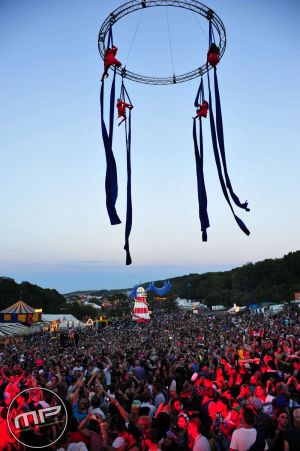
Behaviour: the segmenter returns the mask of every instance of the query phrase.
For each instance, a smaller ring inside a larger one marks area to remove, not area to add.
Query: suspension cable
[[[130,47],[128,53],[127,58],[125,62],[125,68],[126,66],[128,61],[131,54],[132,49],[135,41],[136,37],[141,21],[141,20],[143,13],[144,10],[142,9],[140,13],[139,17],[135,30]]]
[[[175,75],[174,62],[172,46],[171,37],[170,27],[168,11],[167,6],[165,8],[167,21],[168,29],[169,42],[170,50],[171,60],[173,72],[173,75]]]
[[[193,11],[192,10],[193,17],[194,15],[195,20],[199,27],[206,39],[208,42],[208,35],[203,28],[195,12]],[[185,4],[187,1],[188,0],[185,0]]]

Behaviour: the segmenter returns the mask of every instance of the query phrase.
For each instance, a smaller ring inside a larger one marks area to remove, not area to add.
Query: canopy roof
[[[42,320],[47,322],[56,320],[57,321],[68,321],[73,322],[71,321],[77,322],[79,323],[80,321],[75,317],[71,314],[63,314],[59,313],[57,314],[42,314]]]
[[[31,334],[40,330],[41,326],[40,325],[36,325],[31,327],[28,327],[19,323],[1,323],[0,326],[0,337],[6,336],[10,336],[21,335]]]
[[[34,313],[35,311],[35,309],[29,306],[24,302],[20,300],[21,301],[18,301],[14,304],[6,309],[1,311],[1,313],[16,314],[27,314]]]

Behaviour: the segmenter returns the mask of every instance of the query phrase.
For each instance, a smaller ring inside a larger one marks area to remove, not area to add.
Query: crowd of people
[[[238,315],[221,314],[216,316],[198,315],[182,311],[154,314],[148,324],[137,324],[128,320],[116,321],[99,331],[89,327],[79,331],[59,333],[53,336],[43,333],[24,338],[21,343],[2,346],[0,354],[0,449],[4,451],[22,451],[32,446],[61,451],[142,450],[244,451],[255,450],[295,451],[300,449],[300,314],[293,309],[270,316],[245,312]],[[58,403],[54,394],[59,396],[66,408],[62,418],[50,416],[43,426],[37,424],[12,435],[7,422],[21,413],[32,411],[39,406],[46,408]],[[31,394],[25,391],[29,388],[34,388]]]

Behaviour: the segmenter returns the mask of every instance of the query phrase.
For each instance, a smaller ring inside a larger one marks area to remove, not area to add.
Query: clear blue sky
[[[98,54],[97,39],[100,26],[109,13],[124,2],[120,0],[0,0],[0,53],[1,57],[0,122],[1,173],[0,182],[0,274],[66,292],[71,290],[130,287],[139,282],[163,279],[184,274],[226,269],[267,258],[276,258],[300,248],[299,175],[300,160],[299,143],[299,78],[299,21],[300,5],[299,1],[259,0],[211,0],[208,4],[223,20],[227,33],[227,49],[218,69],[229,171],[234,188],[242,200],[248,199],[251,213],[237,212],[252,232],[247,238],[238,228],[222,194],[213,157],[207,123],[205,137],[205,168],[210,224],[207,243],[202,243],[198,213],[195,169],[192,136],[193,103],[199,79],[180,85],[157,87],[126,82],[134,106],[132,150],[133,192],[133,226],[130,240],[133,265],[125,267],[124,225],[110,226],[105,207],[105,161],[99,122],[99,90],[103,64]],[[140,13],[125,18],[115,26],[114,40],[120,49],[118,56],[130,70],[148,75],[168,75],[172,72],[165,7],[144,11],[132,50],[127,57]],[[207,46],[207,23],[182,10],[168,8],[175,72],[188,72],[203,63]],[[120,216],[125,221],[125,197],[126,185],[124,131],[121,127],[115,131],[115,152],[119,170],[119,197],[117,205]]]

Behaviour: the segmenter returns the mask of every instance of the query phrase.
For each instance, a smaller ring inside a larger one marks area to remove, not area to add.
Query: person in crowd
[[[269,446],[270,450],[279,451],[284,451],[284,443],[286,439],[289,422],[289,416],[287,411],[286,410],[282,410],[277,412],[277,421],[274,436],[270,441],[269,439]]]
[[[264,436],[261,432],[254,428],[255,415],[252,409],[248,408],[245,408],[243,414],[242,422],[241,427],[233,432],[231,441],[230,446],[230,451],[246,451],[250,450],[257,451],[263,451],[268,449],[268,446]]]
[[[191,418],[188,425],[188,449],[195,451],[211,451],[211,448],[209,442],[205,436],[201,434],[201,422],[199,418],[195,417],[196,418]]]
[[[284,442],[284,451],[297,451],[299,447],[300,439],[300,408],[295,408],[293,411],[292,416],[293,420],[292,427],[291,429],[287,431]]]
[[[149,428],[145,431],[144,436],[144,440],[145,446],[148,451],[162,451],[159,444],[159,435],[157,430],[153,428]]]

